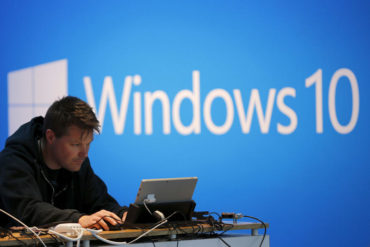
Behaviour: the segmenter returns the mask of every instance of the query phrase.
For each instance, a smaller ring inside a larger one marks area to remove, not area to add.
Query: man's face
[[[79,171],[84,160],[87,158],[90,144],[93,139],[93,131],[84,131],[76,126],[70,126],[68,129],[66,134],[58,138],[54,136],[49,143],[51,159],[52,159],[52,169],[58,169],[63,168],[67,170],[72,172]]]

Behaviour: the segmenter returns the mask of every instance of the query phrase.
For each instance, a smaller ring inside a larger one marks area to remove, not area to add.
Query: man
[[[107,192],[106,185],[93,171],[90,165],[88,154],[90,144],[93,140],[94,131],[99,133],[100,125],[94,113],[89,105],[76,97],[67,96],[53,103],[48,110],[45,117],[37,117],[22,126],[11,136],[7,139],[5,148],[0,154],[0,208],[11,214],[30,226],[39,226],[57,224],[63,222],[77,222],[86,227],[108,230],[109,224],[114,225],[124,220],[127,208],[119,205]],[[0,213],[0,225],[6,226],[14,225],[14,221]]]

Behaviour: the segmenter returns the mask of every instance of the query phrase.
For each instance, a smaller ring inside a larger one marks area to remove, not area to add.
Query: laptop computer
[[[181,221],[191,221],[195,206],[195,203],[192,198],[198,178],[196,177],[184,177],[180,178],[145,179],[142,179],[136,198],[135,203],[130,204],[124,225],[129,226],[136,224],[154,223],[158,221],[153,215],[151,215],[143,204],[145,199],[149,199],[146,204],[148,208],[151,212],[158,210],[163,213],[165,217],[171,216],[168,221],[178,222]]]

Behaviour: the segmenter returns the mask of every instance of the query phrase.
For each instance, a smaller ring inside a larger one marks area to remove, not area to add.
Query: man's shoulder
[[[37,164],[39,155],[37,141],[41,132],[43,119],[42,117],[36,117],[29,122],[24,124],[14,133],[7,139],[4,149],[0,153],[0,167],[8,169],[34,169]]]
[[[42,129],[43,117],[37,117],[24,124],[15,132],[9,137],[7,138],[4,149],[1,153],[3,153],[7,156],[19,156],[23,157],[32,156],[34,159],[38,154],[38,149],[37,140],[41,138]]]
[[[31,158],[23,156],[21,154],[14,152],[5,151],[3,150],[0,154],[0,177],[3,178],[11,176],[12,177],[17,177],[22,176],[19,174],[23,174],[29,176],[33,176],[37,173],[37,169],[38,170],[36,161]]]

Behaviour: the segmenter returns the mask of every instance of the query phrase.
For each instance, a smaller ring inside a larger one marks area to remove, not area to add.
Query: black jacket
[[[44,163],[38,142],[41,139],[43,118],[38,116],[22,126],[11,136],[7,139],[5,148],[0,154],[0,208],[15,216],[26,224],[32,226],[40,226],[60,222],[77,222],[80,217],[85,214],[91,214],[103,209],[113,212],[122,217],[123,212],[128,208],[122,207],[107,192],[107,188],[105,184],[99,177],[95,175],[92,169],[88,157],[83,163],[79,172],[70,172],[64,169],[60,169],[58,177],[58,187],[52,185],[50,171]],[[15,225],[15,222],[0,212],[0,225],[4,226]]]

